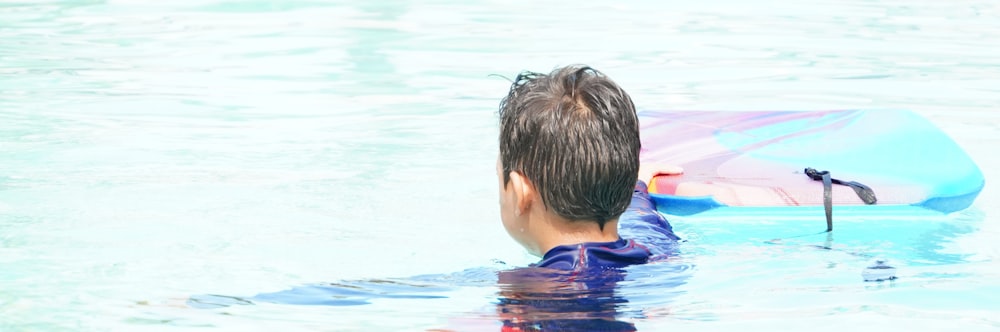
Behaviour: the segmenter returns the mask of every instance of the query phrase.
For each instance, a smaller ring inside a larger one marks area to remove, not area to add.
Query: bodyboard
[[[861,183],[874,190],[877,201],[874,205],[865,204],[851,187],[832,185],[832,201],[835,210],[861,214],[951,213],[969,207],[985,184],[982,172],[962,148],[932,123],[915,113],[904,110],[836,110],[831,111],[639,111],[642,142],[641,161],[683,166],[683,174],[654,177],[649,184],[650,193],[660,212],[679,216],[729,212],[778,215],[799,211],[822,211],[824,203],[824,184],[805,175],[806,167],[828,172],[834,178]]]

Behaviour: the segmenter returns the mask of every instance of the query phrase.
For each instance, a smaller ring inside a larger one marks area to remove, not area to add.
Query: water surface
[[[846,326],[896,330],[998,329],[1000,261],[997,191],[990,185],[1000,166],[995,150],[1000,138],[1000,7],[992,1],[661,1],[606,2],[386,1],[360,3],[344,1],[205,1],[8,1],[0,4],[0,330],[122,330],[197,327],[228,329],[394,330],[499,328],[504,287],[496,273],[534,262],[500,227],[493,167],[496,154],[496,108],[509,83],[490,74],[512,76],[523,69],[546,71],[558,65],[586,62],[620,82],[642,109],[802,110],[864,108],[907,108],[928,117],[962,145],[983,170],[988,184],[972,209],[939,219],[876,218],[845,221],[834,234],[771,240],[812,231],[809,220],[674,220],[675,228],[687,241],[674,261],[634,269],[615,289],[617,318],[640,329],[840,330]],[[364,305],[308,306],[261,303],[213,309],[193,309],[185,301],[196,293],[248,296],[331,282],[361,289]],[[898,269],[898,281],[863,283],[860,272],[876,257],[888,258]]]

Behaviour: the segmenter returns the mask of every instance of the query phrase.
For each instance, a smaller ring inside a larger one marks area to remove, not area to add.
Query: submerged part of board
[[[691,215],[708,211],[719,212],[736,210],[740,213],[784,213],[824,205],[824,183],[809,178],[803,170],[807,168],[829,171],[833,178],[861,183],[871,188],[877,198],[877,204],[867,206],[850,186],[832,185],[833,209],[864,214],[926,212],[950,213],[969,207],[984,185],[983,175],[971,158],[952,140],[933,124],[913,112],[901,110],[844,110],[840,111],[765,111],[743,112],[711,111],[644,111],[639,113],[643,146],[641,161],[682,166],[684,174],[655,177],[650,184],[650,192],[660,211],[671,215]]]

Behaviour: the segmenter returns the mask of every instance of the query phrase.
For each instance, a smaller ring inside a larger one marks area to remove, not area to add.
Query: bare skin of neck
[[[571,221],[561,217],[539,204],[533,207],[529,213],[529,226],[534,237],[537,248],[529,248],[530,251],[534,251],[536,255],[541,256],[553,248],[562,245],[570,245],[588,242],[613,242],[619,239],[617,218],[606,222],[602,230],[596,221]]]

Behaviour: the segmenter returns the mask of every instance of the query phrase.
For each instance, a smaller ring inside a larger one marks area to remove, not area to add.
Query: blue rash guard
[[[616,241],[610,242],[591,242],[569,245],[558,246],[546,252],[541,261],[533,266],[564,270],[579,270],[587,268],[620,268],[630,265],[646,263],[667,256],[661,251],[662,247],[669,246],[680,239],[673,233],[672,228],[666,219],[655,210],[655,205],[649,197],[646,184],[639,180],[635,187],[630,205],[627,209],[619,218],[620,232],[633,235],[643,240],[644,244],[637,243],[633,238],[627,240],[620,238]]]

